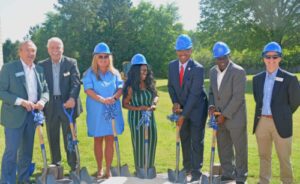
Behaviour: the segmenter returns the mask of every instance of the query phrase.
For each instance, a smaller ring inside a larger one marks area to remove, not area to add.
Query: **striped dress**
[[[143,168],[145,163],[144,156],[145,147],[144,146],[144,130],[143,126],[140,126],[138,130],[136,130],[142,115],[141,111],[133,111],[129,110],[128,113],[128,120],[130,128],[133,147],[135,166],[136,167]],[[148,130],[149,140],[148,149],[149,163],[149,167],[154,167],[157,138],[157,130],[153,111],[152,113],[150,125]],[[150,91],[146,90],[141,90],[139,96],[137,92],[133,91],[133,92],[130,104],[133,106],[151,106],[153,98],[153,96]]]

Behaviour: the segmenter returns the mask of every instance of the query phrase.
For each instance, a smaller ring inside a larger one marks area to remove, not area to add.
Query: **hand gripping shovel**
[[[179,169],[180,155],[180,128],[177,124],[176,126],[176,166],[175,170],[169,169],[168,170],[168,178],[170,182],[175,183],[186,183],[186,176],[184,171],[180,171]],[[179,117],[177,114],[173,114],[169,116],[168,115],[168,119],[173,122],[177,122]]]
[[[56,183],[55,179],[53,175],[48,175],[48,169],[46,153],[44,142],[42,127],[43,122],[44,118],[42,112],[36,112],[32,111],[32,113],[34,117],[34,121],[36,125],[36,128],[38,133],[41,150],[42,154],[43,162],[43,167],[41,176],[38,176],[36,179],[36,183],[39,184],[54,184]]]
[[[215,148],[216,140],[216,136],[218,128],[218,124],[217,124],[215,116],[219,115],[221,113],[217,112],[215,112],[210,114],[209,127],[212,128],[213,132],[212,133],[212,142],[211,149],[210,166],[210,173],[208,181],[209,184],[219,184],[220,182],[220,178],[216,177],[215,178],[213,172],[214,164]]]
[[[87,184],[94,183],[94,180],[89,174],[86,167],[84,167],[80,169],[80,156],[78,147],[78,143],[76,131],[76,128],[73,120],[74,108],[70,109],[72,110],[67,110],[63,105],[63,109],[65,114],[69,120],[70,130],[71,128],[72,140],[72,145],[74,145],[76,157],[76,170],[71,172],[70,174],[70,178],[72,179],[75,184]]]
[[[144,168],[142,168],[136,167],[136,173],[137,177],[144,179],[152,179],[156,177],[156,171],[155,167],[149,167],[149,154],[148,150],[149,146],[149,137],[148,132],[151,120],[152,111],[142,111],[142,117],[137,127],[138,130],[142,123],[143,124],[144,134]]]

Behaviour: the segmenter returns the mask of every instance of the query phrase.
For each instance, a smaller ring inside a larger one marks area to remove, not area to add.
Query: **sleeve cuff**
[[[16,105],[20,106],[22,103],[23,99],[18,97],[15,102],[14,105]]]

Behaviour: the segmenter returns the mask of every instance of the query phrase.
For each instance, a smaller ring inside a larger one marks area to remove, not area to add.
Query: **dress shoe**
[[[236,181],[236,184],[246,184],[246,182],[240,181]]]

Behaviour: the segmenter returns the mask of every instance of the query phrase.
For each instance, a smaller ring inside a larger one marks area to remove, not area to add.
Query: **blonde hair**
[[[97,55],[96,53],[93,57],[92,61],[91,68],[93,72],[96,76],[97,79],[100,80],[101,80],[101,78],[99,74],[99,68],[97,64],[97,60],[96,55]],[[109,59],[108,57],[109,61],[108,70],[109,71],[114,75],[118,75],[118,71],[114,68],[113,63],[113,59],[112,55],[109,55]]]

